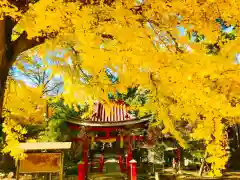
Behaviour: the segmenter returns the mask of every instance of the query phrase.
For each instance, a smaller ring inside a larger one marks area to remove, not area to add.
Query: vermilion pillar
[[[132,136],[129,137],[128,147],[129,145],[128,150],[128,159],[129,161],[132,160]]]
[[[136,169],[137,165],[137,162],[135,160],[131,160],[130,163],[130,180],[137,180],[137,167]]]
[[[83,162],[81,161],[78,165],[78,180],[85,180],[85,162]]]
[[[85,162],[85,167],[84,165],[85,169],[85,172],[88,173],[88,146],[89,146],[88,142],[88,138],[86,138],[83,145],[83,159],[82,157],[84,164]]]
[[[124,171],[123,163],[123,159],[122,155],[119,155],[119,164],[121,173],[125,172]]]

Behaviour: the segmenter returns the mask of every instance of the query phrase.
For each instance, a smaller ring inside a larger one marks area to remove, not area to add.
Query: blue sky
[[[23,71],[22,71],[15,66],[13,66],[14,76],[15,79],[24,81],[27,85],[33,87],[35,86],[32,80],[26,77],[23,73]],[[47,55],[46,58],[46,59],[49,64],[52,64],[53,60],[50,58],[55,55],[57,57],[63,57],[64,55],[64,54],[58,51],[55,52],[50,52],[48,57]],[[23,60],[19,59],[19,61],[22,61],[24,68],[26,72],[29,70],[37,71],[38,69],[35,65],[31,65]],[[43,65],[42,60],[42,59],[36,54],[32,56],[33,60],[35,63],[40,65],[41,66]],[[56,75],[52,78],[53,83],[54,82],[58,82],[63,80],[62,79],[60,76]],[[52,74],[51,69],[46,69],[45,72],[49,77]],[[69,63],[71,63],[70,61]]]

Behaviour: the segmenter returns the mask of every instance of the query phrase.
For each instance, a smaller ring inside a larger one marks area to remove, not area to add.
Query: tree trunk
[[[12,64],[13,50],[11,41],[12,29],[14,27],[14,23],[11,19],[10,17],[5,17],[1,20],[0,21],[0,114],[1,122],[0,122],[1,124],[3,120],[2,117],[3,105],[5,89],[7,79],[8,75],[10,69]]]
[[[0,21],[0,117],[2,117],[3,103],[4,99],[5,87],[7,79],[8,74],[12,64],[13,50],[13,47],[11,42],[12,28],[14,27],[14,23],[11,19],[10,17],[5,17],[1,20]],[[0,122],[1,124],[2,122],[2,121]]]
[[[11,42],[11,38],[13,23],[11,19],[7,17],[4,17],[3,20],[0,20],[0,116],[1,134],[4,142],[5,137],[2,131],[2,126],[3,120],[4,120],[2,116],[4,99],[5,89],[7,79],[9,71],[11,67],[11,59],[13,54],[12,51]],[[0,169],[6,170],[7,169],[12,168],[13,164],[12,158],[8,155],[2,155],[1,153],[0,165]]]
[[[235,127],[235,132],[237,144],[236,142],[237,145],[237,149],[238,147],[239,149],[240,145],[239,132],[239,128],[237,123],[234,127]]]
[[[5,86],[7,78],[7,72],[9,72],[4,69],[6,71],[1,70],[5,66],[0,66],[0,72],[1,72],[0,81],[0,123],[1,131],[0,131],[3,142],[5,141],[5,135],[2,131],[2,125],[4,118],[3,120],[2,114],[4,98]],[[6,172],[10,170],[11,171],[14,167],[14,160],[9,156],[11,155],[5,154],[7,155],[0,153],[0,169]]]
[[[201,162],[201,166],[199,172],[199,176],[202,176],[204,168],[206,161],[206,159],[208,154],[206,149],[205,152],[202,163]]]
[[[3,109],[4,97],[5,91],[5,87],[7,79],[7,75],[6,71],[5,73],[1,73],[4,71],[2,70],[1,70],[3,67],[2,68],[0,64],[0,72],[1,72],[0,77],[0,126],[1,128],[0,135],[2,139],[3,140],[4,140],[3,135],[2,128],[2,124],[4,120],[2,116]]]
[[[12,35],[13,29],[16,23],[13,19],[8,16],[3,16],[3,17],[0,21],[0,127],[2,124],[4,119],[3,119],[2,115],[3,111],[3,107],[5,90],[6,83],[10,68],[12,67],[12,65],[16,60],[19,55],[23,52],[34,47],[43,43],[44,43],[46,37],[38,37],[31,39],[32,40],[27,39],[27,33],[24,31],[15,41],[11,41],[11,37]],[[13,162],[8,160],[10,159],[5,157],[3,158],[0,159],[0,170],[2,164],[5,169],[8,168],[9,163]],[[4,134],[2,134],[3,140],[5,140],[4,138]],[[19,5],[21,5],[23,1],[21,1]],[[2,127],[1,129],[1,134],[2,132]]]
[[[3,109],[4,96],[5,92],[5,88],[8,74],[8,69],[3,69],[5,68],[7,67],[5,67],[0,65],[0,73],[1,71],[0,78],[0,123],[3,123],[2,113]],[[4,72],[5,71],[7,72]]]

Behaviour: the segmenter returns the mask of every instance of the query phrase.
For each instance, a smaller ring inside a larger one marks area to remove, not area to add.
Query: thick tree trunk
[[[1,127],[2,127],[3,119],[2,115],[3,109],[4,98],[5,90],[6,83],[10,67],[11,67],[11,62],[9,58],[12,58],[13,53],[12,52],[11,41],[11,37],[12,29],[13,25],[11,19],[10,19],[6,17],[2,20],[0,20],[0,123]],[[6,170],[11,169],[14,164],[13,165],[12,157],[11,159],[9,155],[2,155],[1,153],[0,164],[0,169]],[[2,132],[2,128],[1,129],[1,134],[4,140],[4,135]]]
[[[0,115],[1,121],[0,123],[2,123],[2,117],[3,103],[4,99],[5,87],[8,75],[11,65],[11,59],[13,55],[13,50],[11,42],[12,27],[14,26],[12,20],[8,17],[4,17],[3,20],[0,20]]]
[[[4,122],[3,121],[2,117],[3,105],[4,99],[5,89],[8,73],[8,69],[4,69],[4,68],[5,67],[0,65],[0,121],[1,119],[0,123]],[[4,72],[5,71],[7,72]]]
[[[11,39],[13,29],[16,23],[14,20],[7,16],[4,16],[0,21],[0,126],[2,127],[3,120],[2,116],[5,90],[6,83],[9,71],[13,64],[17,58],[21,53],[38,45],[43,43],[44,42],[46,37],[38,37],[31,39],[32,40],[27,39],[27,33],[24,31],[16,40],[12,42]],[[2,166],[3,164],[3,167],[9,169],[9,168],[8,164],[12,162],[13,161],[9,161],[9,157],[3,156],[3,158],[0,158],[0,169],[2,169],[1,165]],[[18,5],[22,5],[22,0],[21,2],[19,1],[20,4],[16,4]],[[28,7],[26,6],[20,6],[23,7]],[[1,131],[2,133],[2,129],[1,127]]]
[[[0,123],[1,131],[0,131],[3,141],[5,141],[5,135],[2,131],[2,125],[3,121],[2,114],[4,98],[5,86],[7,77],[7,73],[5,68],[4,70],[6,71],[3,71],[4,66],[0,65]],[[14,166],[14,162],[12,158],[8,155],[3,155],[0,151],[0,169],[6,171],[11,170]]]
[[[3,116],[2,118],[3,106],[4,101],[5,87],[7,79],[7,72],[3,73],[2,74],[3,70],[1,70],[2,66],[1,68],[1,65],[0,66],[0,125],[1,129],[0,134],[4,141],[2,130]]]

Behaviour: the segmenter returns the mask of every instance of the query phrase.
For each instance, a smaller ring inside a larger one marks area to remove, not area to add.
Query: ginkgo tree
[[[187,146],[181,135],[175,128],[177,121],[185,120],[194,127],[192,132],[191,137],[198,140],[204,140],[207,148],[208,160],[212,164],[213,174],[219,175],[228,159],[225,146],[227,139],[224,134],[226,126],[230,126],[238,121],[239,115],[239,65],[233,63],[234,57],[239,50],[239,5],[238,1],[224,0],[187,0],[183,1],[147,0],[142,1],[130,0],[31,0],[27,1],[15,0],[1,0],[0,5],[1,18],[0,23],[0,115],[2,113],[4,94],[4,89],[10,67],[26,54],[31,55],[27,50],[34,48],[43,59],[47,59],[48,52],[57,49],[64,49],[64,56],[53,59],[56,63],[48,66],[53,72],[64,76],[64,99],[67,104],[88,102],[90,104],[97,99],[109,103],[107,92],[113,92],[117,90],[123,93],[130,87],[138,86],[151,92],[147,103],[142,108],[149,109],[156,114],[158,122],[162,121],[165,128],[163,132],[171,132],[182,146]],[[234,25],[236,38],[229,40],[221,41],[222,27],[216,20],[220,18],[225,21],[226,26]],[[192,41],[188,36],[181,35],[178,27],[182,27],[190,34],[205,35],[199,42]],[[117,74],[119,79],[119,83],[113,83],[106,77],[105,68],[109,68]],[[213,50],[217,47],[217,53],[208,53],[209,48],[208,44],[212,44]]]
[[[18,146],[19,141],[24,141],[30,137],[30,141],[33,137],[32,136],[31,130],[35,130],[35,138],[36,136],[36,132],[43,131],[48,128],[49,120],[48,122],[48,117],[50,113],[49,106],[50,100],[59,94],[60,94],[62,84],[61,77],[55,77],[51,72],[44,69],[40,59],[33,56],[35,60],[35,64],[33,65],[28,64],[24,61],[20,61],[24,66],[22,70],[17,69],[15,66],[11,69],[8,79],[6,88],[5,97],[4,109],[3,113],[5,120],[3,124],[3,130],[6,134],[6,138],[2,152],[7,153],[16,158],[25,157],[23,151],[18,148],[12,148]],[[50,129],[54,132],[54,128]]]

